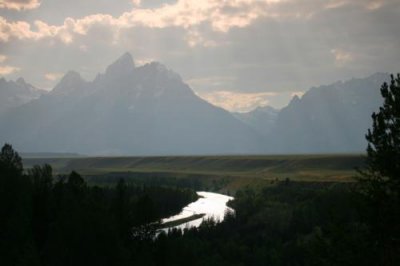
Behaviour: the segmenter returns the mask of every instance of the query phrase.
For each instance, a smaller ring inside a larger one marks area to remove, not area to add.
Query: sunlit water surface
[[[176,228],[183,229],[193,227],[199,227],[203,220],[212,218],[220,223],[224,218],[225,212],[229,211],[233,211],[233,209],[227,206],[227,202],[233,199],[233,197],[221,194],[201,191],[196,193],[201,197],[198,200],[190,204],[183,208],[182,212],[176,215],[163,219],[162,218],[162,223],[168,222],[180,219],[189,217],[195,214],[206,214],[201,218],[190,221],[177,226],[164,229],[165,232],[169,229]]]

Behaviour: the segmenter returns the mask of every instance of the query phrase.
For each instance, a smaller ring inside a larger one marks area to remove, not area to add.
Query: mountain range
[[[78,72],[69,71],[49,93],[43,93],[21,79],[14,82],[0,79],[0,142],[9,142],[19,150],[26,152],[56,152],[101,155],[172,155],[302,153],[359,152],[365,151],[366,142],[363,137],[371,122],[371,113],[377,110],[382,102],[379,92],[380,85],[389,78],[388,74],[378,73],[366,78],[346,81],[309,89],[301,98],[295,96],[287,106],[279,111],[270,107],[260,107],[248,113],[230,113],[205,101],[197,96],[178,74],[157,62],[136,66],[131,55],[126,53],[108,67],[92,81],[85,81]]]
[[[111,154],[158,155],[179,154],[183,155],[194,154],[226,154],[259,153],[263,150],[259,145],[263,140],[255,130],[236,119],[229,112],[212,105],[198,97],[182,80],[179,75],[168,69],[164,65],[154,62],[136,68],[131,55],[126,53],[92,81],[86,81],[76,72],[71,71],[66,74],[51,92],[5,113],[0,119],[0,141],[12,143],[17,149],[28,152],[75,152],[85,154]]]
[[[288,105],[279,111],[270,107],[260,107],[248,113],[234,114],[240,119],[252,127],[265,137],[269,153],[357,153],[365,151],[367,144],[364,136],[372,123],[371,114],[378,110],[383,101],[379,90],[382,84],[390,79],[389,73],[376,73],[368,77],[348,80],[344,82],[340,81],[333,84],[310,88],[302,97],[294,96]]]

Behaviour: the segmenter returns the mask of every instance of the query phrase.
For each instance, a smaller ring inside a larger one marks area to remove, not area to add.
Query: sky
[[[38,88],[50,90],[68,70],[76,70],[89,81],[126,51],[131,53],[137,65],[153,61],[159,61],[179,74],[200,97],[231,111],[245,112],[261,105],[269,105],[279,108],[287,104],[294,95],[301,95],[311,87],[352,78],[362,78],[377,72],[400,73],[400,0],[201,0],[0,0],[0,75],[8,79],[15,79],[21,76]]]

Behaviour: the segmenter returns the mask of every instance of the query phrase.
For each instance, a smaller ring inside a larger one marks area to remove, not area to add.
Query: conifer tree
[[[394,265],[395,261],[400,258],[400,148],[400,73],[397,77],[391,76],[390,84],[384,83],[381,87],[381,94],[384,101],[378,112],[372,114],[372,129],[369,129],[366,138],[368,142],[367,153],[367,167],[365,171],[361,171],[361,176],[359,180],[362,193],[367,199],[369,209],[368,222],[374,239],[375,247],[380,257],[380,261],[381,265]]]

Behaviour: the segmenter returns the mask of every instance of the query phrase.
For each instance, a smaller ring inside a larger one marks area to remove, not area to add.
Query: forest
[[[67,176],[53,176],[51,165],[36,166],[24,172],[20,156],[14,151],[10,145],[6,144],[2,149],[0,156],[0,229],[0,256],[2,265],[128,265],[130,260],[133,242],[154,238],[155,228],[150,223],[178,212],[186,205],[198,198],[194,191],[187,189],[156,186],[139,186],[128,184],[121,178],[114,187],[89,186],[83,178],[76,172],[72,172]]]
[[[197,197],[194,190],[169,186],[148,186],[128,184],[122,179],[114,186],[89,186],[78,173],[72,172],[67,176],[53,177],[50,165],[37,166],[24,172],[18,154],[8,145],[4,145],[0,156],[1,166],[1,255],[2,265],[188,265],[285,265],[395,265],[399,255],[374,244],[375,236],[369,227],[370,209],[362,194],[355,192],[357,188],[355,183],[297,182],[286,180],[259,190],[246,188],[236,193],[235,200],[229,203],[236,213],[227,215],[223,223],[217,223],[212,220],[205,221],[200,227],[183,231],[175,230],[155,236],[155,228],[150,224],[161,218],[175,213]]]

